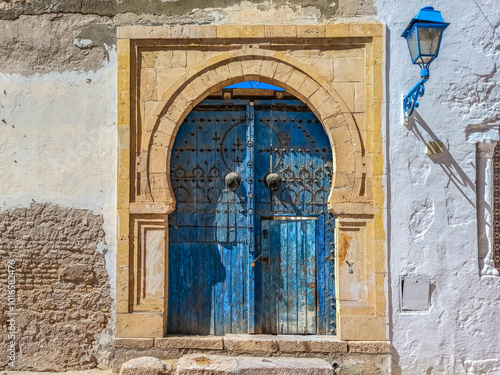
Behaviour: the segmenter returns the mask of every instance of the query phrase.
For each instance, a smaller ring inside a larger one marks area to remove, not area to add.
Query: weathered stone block
[[[162,337],[164,328],[163,323],[163,314],[135,313],[131,314],[116,314],[116,322],[115,335],[119,338],[139,338]]]
[[[326,30],[325,26],[317,25],[298,25],[297,28],[297,37],[304,38],[321,37],[325,37],[326,35]]]
[[[113,342],[113,346],[116,348],[141,348],[143,349],[148,348],[152,348],[154,344],[154,339],[152,338],[115,338]]]
[[[315,358],[282,358],[244,357],[240,356],[236,357],[215,356],[211,355],[190,354],[180,358],[177,367],[177,375],[196,375],[200,374],[221,375],[237,374],[246,375],[263,375],[267,374],[271,375],[334,375],[332,366],[323,359]]]
[[[275,74],[279,63],[275,61],[269,60],[264,60],[262,63],[260,70],[260,75],[266,77],[270,78],[274,77]]]
[[[263,60],[245,60],[241,63],[242,65],[243,73],[246,80],[248,80],[257,79],[261,69],[262,61]]]
[[[331,25],[326,25],[326,38],[345,37],[349,37],[350,29],[350,25],[348,24],[329,24]]]
[[[237,26],[233,25],[218,25],[217,28],[217,38],[238,38],[240,35],[240,30]]]
[[[355,91],[355,96],[354,111],[357,112],[364,112],[366,107],[366,87],[368,86],[365,86],[364,82],[354,83]],[[367,87],[369,87],[371,90],[372,86],[371,85]]]
[[[355,100],[355,88],[353,83],[347,82],[334,82],[333,87],[337,92],[340,96],[344,103],[347,107],[349,111],[350,112],[354,112]]]
[[[236,358],[232,357],[218,356],[195,354],[189,354],[191,355],[186,355],[180,358],[177,367],[177,375],[231,375],[237,373],[238,362]]]
[[[171,374],[172,369],[171,365],[159,359],[152,357],[142,357],[138,358],[132,359],[122,365],[119,375],[166,375]]]
[[[363,316],[359,317],[351,316],[346,316],[344,317],[340,317],[340,338],[343,340],[370,340],[378,341],[386,339],[386,317],[368,316]]]
[[[297,36],[297,29],[295,25],[282,25],[284,26],[278,25],[266,25],[265,28],[265,37],[293,37],[293,38]]]
[[[288,85],[296,90],[298,90],[306,78],[306,75],[298,70],[295,69],[292,73],[288,79],[286,83]]]
[[[364,58],[338,58],[334,60],[334,81],[351,82],[356,82],[363,81],[364,77],[365,69],[365,63]]]
[[[276,352],[278,348],[277,340],[275,336],[263,335],[256,335],[233,334],[224,336],[224,349],[229,351],[246,353],[249,352],[267,353]]]
[[[245,375],[263,375],[267,374],[272,375],[332,375],[334,374],[332,366],[323,359],[315,358],[258,358],[260,357],[254,358],[248,357],[239,359],[238,368],[238,374]]]
[[[182,36],[185,38],[217,38],[217,27],[210,25],[204,25],[202,26],[183,26],[182,31]]]
[[[265,33],[265,30],[264,25],[244,25],[246,26],[241,26],[240,31],[240,37],[245,38],[259,37],[263,37]]]
[[[223,345],[223,338],[219,336],[170,336],[162,338],[156,338],[154,343],[155,347],[163,349],[194,349],[217,350],[222,350],[224,346]]]
[[[334,353],[347,353],[347,342],[341,341],[337,338],[332,336],[312,336],[290,335],[278,335],[278,344],[280,352],[292,353],[311,352]]]
[[[320,88],[319,84],[313,80],[308,77],[304,80],[304,81],[300,87],[299,92],[307,98],[308,98],[315,92]]]
[[[274,79],[275,79],[280,82],[286,83],[289,78],[294,70],[290,65],[282,63],[279,63],[275,72]]]
[[[369,36],[374,37],[376,36],[380,38],[383,34],[384,25],[379,23],[375,24],[354,24],[354,23],[350,25],[350,37],[360,37]]]

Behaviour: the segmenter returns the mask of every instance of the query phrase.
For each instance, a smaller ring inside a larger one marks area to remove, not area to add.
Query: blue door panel
[[[328,213],[326,205],[332,177],[332,156],[328,139],[320,123],[304,103],[294,100],[237,100],[227,101],[205,100],[188,115],[178,132],[171,156],[171,179],[178,207],[169,217],[169,270],[167,334],[223,335],[228,333],[335,334],[335,301],[333,271],[333,216]],[[268,173],[278,173],[282,179],[281,187],[273,193],[265,187],[264,180]],[[241,185],[234,191],[227,190],[224,180],[229,172],[237,172],[241,178]],[[277,216],[285,216],[290,220],[267,220]],[[291,219],[300,216],[301,220]]]
[[[300,220],[291,217],[285,220],[263,220],[262,232],[261,236],[266,245],[262,247],[266,261],[269,265],[264,268],[262,274],[263,284],[267,284],[267,291],[262,297],[263,305],[262,310],[266,312],[262,317],[263,325],[263,333],[276,334],[316,334],[317,316],[316,311],[316,248],[314,239],[316,231],[316,219]]]

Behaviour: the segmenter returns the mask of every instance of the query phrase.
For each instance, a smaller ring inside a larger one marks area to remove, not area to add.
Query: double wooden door
[[[172,334],[202,334],[223,335],[229,333],[309,334],[335,334],[335,296],[333,232],[334,218],[328,213],[326,205],[332,177],[332,154],[328,139],[321,124],[305,104],[297,100],[205,100],[190,113],[180,128],[172,152],[170,173],[177,205],[169,220],[169,241],[168,306],[167,333]],[[270,173],[280,177],[277,190],[265,183]]]

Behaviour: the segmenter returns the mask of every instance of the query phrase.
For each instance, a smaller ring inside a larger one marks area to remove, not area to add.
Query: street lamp
[[[442,34],[444,30],[449,24],[444,22],[440,11],[436,11],[433,7],[424,7],[419,12],[416,17],[412,19],[401,36],[406,38],[411,58],[413,64],[419,65],[421,69],[421,79],[409,92],[403,99],[403,106],[405,118],[408,118],[419,105],[418,98],[424,95],[424,84],[429,78],[429,65],[438,55],[441,43]]]

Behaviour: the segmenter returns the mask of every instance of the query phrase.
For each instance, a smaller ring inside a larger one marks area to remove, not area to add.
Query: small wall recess
[[[402,311],[427,311],[429,308],[430,280],[428,276],[422,275],[407,275],[401,277],[401,305]]]

